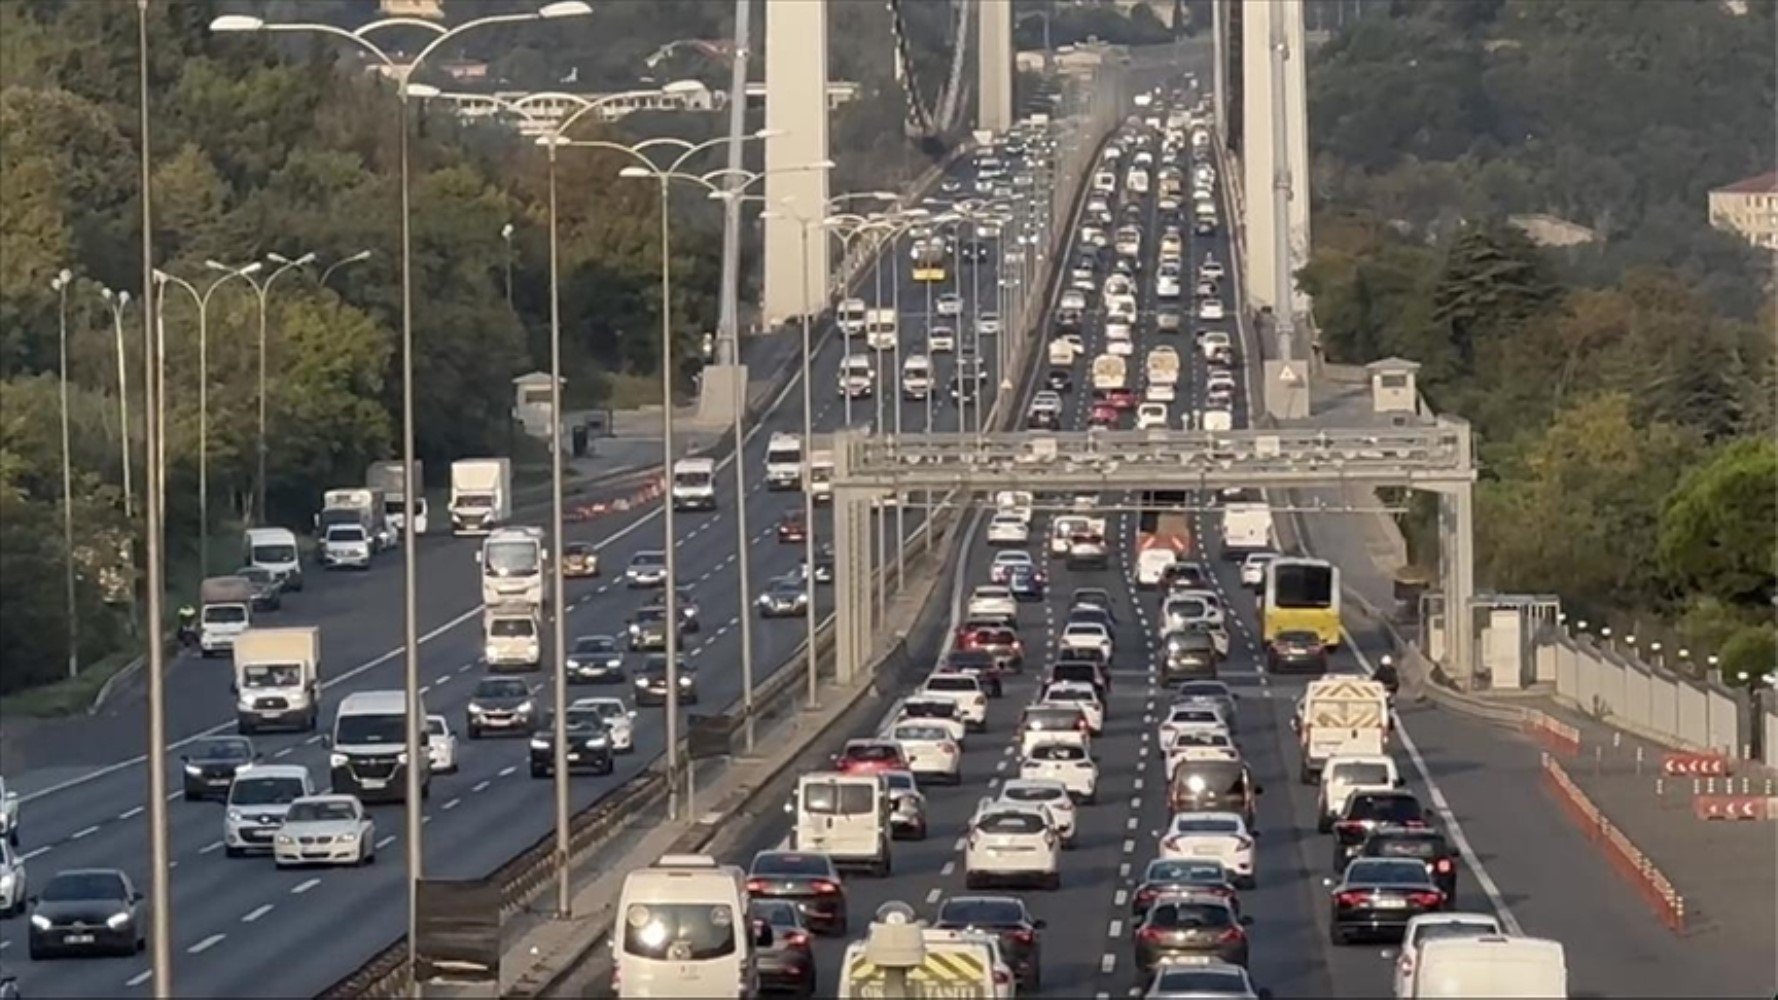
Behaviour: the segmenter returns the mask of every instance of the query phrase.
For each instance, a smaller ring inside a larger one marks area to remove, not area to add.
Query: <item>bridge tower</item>
[[[979,9],[978,92],[978,128],[997,133],[1006,132],[1014,122],[1014,65],[1016,58],[1013,34],[1012,0],[978,0]]]
[[[765,140],[765,196],[769,207],[781,216],[765,221],[764,242],[765,255],[762,311],[765,323],[773,325],[820,310],[826,301],[829,278],[828,242],[824,231],[810,233],[806,264],[803,251],[803,224],[797,215],[816,225],[824,216],[829,197],[827,171],[790,169],[829,159],[828,111],[827,0],[765,4],[766,129],[777,133]]]

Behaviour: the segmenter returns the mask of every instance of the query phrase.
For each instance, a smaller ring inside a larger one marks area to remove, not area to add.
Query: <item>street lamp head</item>
[[[227,33],[252,32],[264,30],[266,23],[262,18],[246,15],[233,14],[220,16],[213,19],[210,24],[210,30],[214,33]]]
[[[758,217],[763,220],[781,220],[789,218],[787,214],[783,212],[768,209],[760,212]]]
[[[671,81],[660,88],[662,94],[680,94],[700,92],[707,89],[702,82],[691,79]]]
[[[583,0],[557,0],[539,7],[537,14],[541,19],[554,19],[590,15],[593,11],[592,7]]]
[[[623,178],[645,178],[654,176],[654,171],[649,170],[640,166],[633,165],[622,168],[619,172],[619,176]]]
[[[361,262],[369,259],[374,255],[372,250],[366,249],[352,255],[339,262],[340,264]]]
[[[171,280],[171,276],[163,270],[155,267],[152,271],[153,278],[157,284],[164,285]]]
[[[898,200],[899,196],[896,192],[880,191],[864,192],[859,194],[860,197],[866,197],[881,201],[892,202]]]
[[[514,227],[510,222],[503,225],[501,232],[502,239],[510,240],[514,232]]]
[[[786,134],[786,130],[782,129],[777,129],[763,128],[752,133],[751,137],[757,139],[767,139],[779,137]]]
[[[435,86],[427,84],[409,82],[402,89],[405,96],[412,98],[427,99],[439,97],[442,93],[441,89]]]
[[[305,266],[312,263],[316,260],[316,254],[311,251],[304,254],[293,262],[297,266]]]

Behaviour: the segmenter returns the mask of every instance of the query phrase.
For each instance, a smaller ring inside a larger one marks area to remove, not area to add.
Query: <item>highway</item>
[[[371,869],[277,871],[268,858],[226,859],[221,849],[222,805],[176,802],[172,807],[174,981],[181,996],[311,996],[385,947],[406,929],[403,808],[376,807],[379,862]],[[548,832],[554,820],[549,784],[529,777],[524,739],[468,742],[462,735],[465,704],[482,667],[477,539],[423,540],[420,561],[422,666],[428,710],[445,714],[459,734],[460,773],[436,777],[425,813],[426,874],[441,877],[483,876]],[[64,868],[116,866],[148,885],[140,728],[135,718],[119,718],[72,737],[66,763],[49,774],[8,775],[33,795],[23,805],[24,854],[35,886]],[[275,625],[318,624],[324,632],[324,719],[351,692],[401,687],[400,560],[385,557],[366,575],[309,574],[307,591],[292,596]],[[678,514],[679,575],[699,603],[704,628],[687,639],[688,657],[700,667],[698,713],[716,712],[738,702],[741,685],[738,628],[738,590],[735,565],[733,472],[725,465],[718,477],[719,510]],[[569,527],[568,537],[601,545],[602,578],[568,583],[569,635],[620,632],[628,615],[654,592],[626,589],[620,574],[634,552],[663,547],[658,506]],[[801,392],[792,387],[758,425],[741,453],[747,475],[753,592],[800,564],[803,546],[779,544],[774,530],[781,515],[802,509],[801,494],[763,489],[764,449],[772,431],[801,432]],[[27,962],[23,918],[0,923],[0,960],[17,973],[26,996],[107,996],[147,992],[146,957]],[[228,661],[181,661],[170,679],[169,731],[176,741],[212,731],[233,732]],[[637,746],[610,777],[575,776],[572,797],[578,810],[639,771],[661,751],[660,709],[647,709],[638,722]],[[813,363],[814,425],[818,431],[839,427],[846,411],[834,388],[845,338],[829,337]],[[752,630],[756,682],[781,665],[805,635],[803,619],[760,620]],[[304,764],[325,791],[328,759],[319,735],[261,735],[255,743],[268,762]],[[906,346],[923,343],[927,297],[901,266],[901,328]],[[957,412],[945,393],[953,356],[940,355],[931,414],[934,429],[955,428]],[[904,428],[925,427],[927,407],[890,395],[882,408],[891,429],[897,409]],[[995,309],[996,266],[981,264],[982,310]],[[877,405],[869,400],[855,403],[854,423],[875,423]],[[570,695],[626,693],[625,687],[587,686]],[[988,343],[989,405],[998,375]],[[541,698],[550,698],[543,674],[533,674]],[[905,513],[910,533],[921,521],[920,510]],[[859,292],[871,298],[875,279],[866,277]],[[176,754],[169,787],[180,787]]]

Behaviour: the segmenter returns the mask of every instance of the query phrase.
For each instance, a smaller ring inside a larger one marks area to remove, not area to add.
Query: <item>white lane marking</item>
[[[930,890],[927,896],[926,901],[928,905],[935,905],[942,896],[942,889],[935,887]]]
[[[116,818],[121,821],[129,819],[144,812],[144,807],[140,806],[136,806],[119,814]]]
[[[472,793],[478,793],[485,790],[490,784],[490,780],[484,779],[472,787]]]
[[[383,849],[395,842],[397,836],[390,834],[378,840],[375,844],[376,849]]]
[[[202,855],[212,853],[222,848],[224,845],[223,841],[218,841],[212,842],[199,849],[199,854]]]
[[[967,840],[965,837],[960,837],[955,841],[954,848],[955,850],[961,852],[966,848]]]
[[[504,768],[497,773],[497,777],[506,777],[511,775],[517,771],[516,765],[514,766],[509,766]]]
[[[1128,897],[1128,893],[1126,889],[1120,888],[1114,894],[1114,906],[1121,907],[1127,904]]]
[[[940,872],[941,876],[945,877],[949,877],[955,872],[956,864],[954,860],[945,863]]]
[[[1522,927],[1506,902],[1498,886],[1473,849],[1441,789],[1432,777],[1424,759],[1398,715],[1395,720],[1395,730],[1428,792],[1433,808],[1487,898],[1509,934],[1517,936],[1524,934]],[[1368,675],[1374,672],[1374,666],[1350,634],[1342,626],[1342,637]]]
[[[275,752],[273,756],[276,758],[281,758],[289,755],[294,751],[295,747],[286,747]]]
[[[21,860],[28,861],[47,853],[53,848],[50,846],[44,846],[21,855]]]
[[[1133,779],[1133,790],[1140,791],[1144,786],[1144,779],[1139,776]]]
[[[460,798],[453,798],[446,802],[442,807],[444,811],[450,811],[460,804],[461,800]]]
[[[274,908],[273,904],[263,904],[246,914],[241,919],[241,923],[253,923],[268,913]]]
[[[1132,839],[1125,839],[1123,846],[1123,854],[1132,854],[1135,848],[1135,841]]]
[[[152,970],[146,970],[126,981],[126,987],[136,987],[148,981],[153,975]]]
[[[1100,969],[1102,974],[1109,974],[1115,969],[1116,963],[1116,956],[1111,953],[1104,953],[1101,958]]]
[[[1119,878],[1127,880],[1130,876],[1132,868],[1130,862],[1122,862],[1119,867]]]
[[[100,826],[94,825],[85,828],[76,832],[69,837],[69,841],[77,841],[98,832]]]
[[[1108,937],[1116,939],[1121,937],[1123,929],[1123,921],[1120,919],[1114,919],[1110,921],[1108,928]]]
[[[221,942],[226,938],[226,934],[218,933],[207,937],[188,948],[188,954],[194,955],[203,953]]]
[[[294,895],[300,895],[305,893],[319,885],[321,880],[318,878],[311,878],[291,888],[290,893]]]

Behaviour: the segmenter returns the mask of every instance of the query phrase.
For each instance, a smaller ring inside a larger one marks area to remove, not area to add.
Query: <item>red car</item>
[[[1117,409],[1107,404],[1095,404],[1090,411],[1088,419],[1088,427],[1093,428],[1115,429],[1120,421],[1120,415]]]
[[[1121,411],[1134,409],[1137,402],[1137,397],[1134,391],[1126,388],[1103,390],[1098,396],[1095,403],[1103,403],[1117,410]]]
[[[783,517],[779,522],[776,529],[779,542],[789,544],[793,543],[798,544],[804,543],[807,538],[807,526],[801,514],[790,514]]]
[[[864,739],[848,741],[842,751],[833,757],[833,764],[839,772],[849,774],[876,774],[888,771],[908,770],[909,766],[899,744],[892,741]]]
[[[956,646],[959,650],[972,651],[977,650],[989,652],[1000,671],[1022,672],[1023,655],[1024,651],[1022,641],[1012,629],[1001,627],[968,626],[959,629]]]

